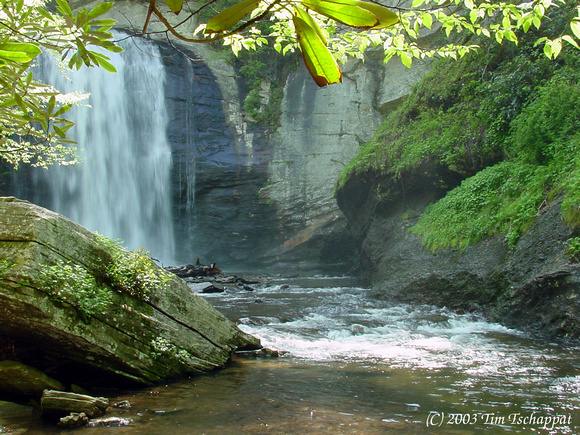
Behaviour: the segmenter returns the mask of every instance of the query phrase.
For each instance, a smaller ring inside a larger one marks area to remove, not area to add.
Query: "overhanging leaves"
[[[20,63],[25,63],[29,62],[42,52],[41,51],[40,48],[36,45],[29,43],[2,43],[0,46],[0,58],[10,61]]]
[[[304,6],[320,14],[347,25],[350,26],[363,29],[369,29],[378,24],[378,21],[372,13],[355,5],[349,4],[342,4],[321,0],[303,0],[302,2]]]
[[[102,3],[96,6],[95,8],[88,12],[87,17],[88,20],[92,20],[100,16],[101,16],[110,10],[113,4],[113,2],[108,2],[106,3]]]
[[[310,14],[308,14],[305,10],[300,8],[296,8],[295,11],[301,19],[305,21],[306,24],[315,30],[321,40],[326,46],[327,40],[326,36],[320,27]]]
[[[171,11],[178,15],[181,10],[182,10],[183,5],[183,1],[181,0],[165,0],[166,5],[171,9]]]
[[[303,55],[305,64],[310,74],[318,86],[322,87],[327,85],[341,82],[342,75],[336,61],[319,35],[320,29],[313,28],[308,22],[298,16],[301,10],[297,9],[297,15],[292,16],[297,38]]]
[[[219,33],[228,30],[250,13],[257,8],[261,0],[245,0],[228,8],[211,18],[208,22],[205,29],[205,33]]]
[[[349,26],[362,29],[380,29],[392,26],[399,21],[397,14],[382,5],[356,0],[303,0],[302,3],[310,9],[320,14]]]

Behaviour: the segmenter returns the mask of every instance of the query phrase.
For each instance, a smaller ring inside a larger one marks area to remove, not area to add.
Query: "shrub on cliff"
[[[422,237],[427,248],[434,249],[448,246],[460,248],[495,234],[505,234],[509,244],[513,245],[532,224],[546,203],[561,197],[563,215],[570,226],[580,225],[580,121],[580,85],[579,58],[575,52],[566,53],[557,63],[549,60],[531,43],[517,49],[506,47],[495,48],[488,53],[473,55],[458,62],[437,64],[401,106],[389,115],[371,142],[362,147],[357,157],[345,168],[338,183],[338,190],[354,175],[369,171],[403,181],[420,168],[440,166],[464,179],[463,183],[448,193],[444,198],[427,208],[412,231]]]
[[[508,244],[513,246],[520,236],[530,227],[545,205],[557,197],[562,197],[562,213],[567,223],[572,226],[580,226],[580,107],[577,103],[580,98],[580,74],[574,61],[570,64],[556,72],[553,78],[535,91],[535,96],[511,124],[511,133],[505,139],[507,159],[493,166],[486,168],[469,178],[439,201],[427,208],[412,231],[422,237],[425,244],[430,250],[450,246],[461,248],[495,234],[505,234]]]

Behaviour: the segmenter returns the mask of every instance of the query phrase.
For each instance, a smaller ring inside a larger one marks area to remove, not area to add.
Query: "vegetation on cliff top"
[[[337,188],[341,189],[351,176],[372,173],[400,180],[422,167],[442,167],[458,176],[463,182],[425,210],[411,231],[421,236],[426,248],[433,250],[445,247],[461,248],[496,234],[504,234],[510,246],[528,229],[547,204],[561,197],[562,215],[568,225],[575,227],[580,225],[580,59],[574,51],[566,52],[557,62],[551,61],[530,42],[519,48],[494,46],[486,52],[470,55],[456,63],[439,62],[416,88],[406,101],[388,116],[371,142],[367,143],[341,174]]]

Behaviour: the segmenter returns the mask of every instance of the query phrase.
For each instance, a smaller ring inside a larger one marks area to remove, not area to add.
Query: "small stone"
[[[221,293],[225,291],[223,286],[219,284],[215,283],[213,284],[211,284],[205,287],[200,291],[203,293]]]
[[[250,291],[250,292],[255,290],[255,289],[248,285],[242,284],[238,285],[244,290],[246,291]]]
[[[89,419],[84,412],[78,413],[73,412],[67,416],[61,418],[57,424],[59,427],[70,428],[76,427],[85,426],[89,423]]]

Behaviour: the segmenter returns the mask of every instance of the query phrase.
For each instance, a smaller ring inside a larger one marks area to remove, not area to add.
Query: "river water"
[[[179,434],[236,434],[240,433],[307,434],[426,434],[437,433],[452,434],[499,433],[580,434],[580,347],[539,341],[471,314],[459,314],[442,308],[393,304],[374,300],[350,278],[292,278],[270,277],[267,283],[254,285],[254,291],[229,291],[225,293],[204,295],[214,306],[240,325],[243,330],[259,337],[265,346],[289,352],[278,358],[253,359],[237,356],[224,370],[179,382],[147,389],[111,393],[113,402],[129,401],[130,408],[115,408],[106,415],[131,419],[131,424],[123,427],[79,429],[84,433]],[[0,407],[0,432],[27,433],[61,433],[30,418],[29,410]]]

